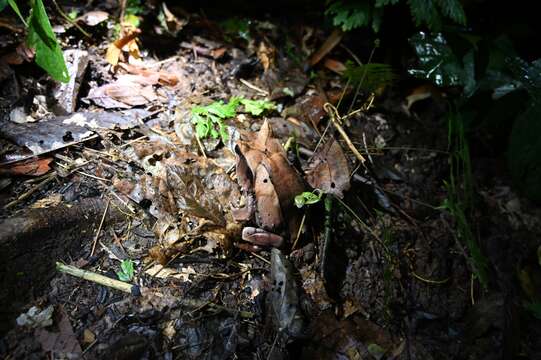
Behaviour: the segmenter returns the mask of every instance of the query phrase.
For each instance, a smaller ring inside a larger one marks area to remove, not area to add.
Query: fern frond
[[[441,18],[433,0],[408,0],[408,5],[409,3],[411,13],[416,26],[426,24],[430,30],[437,31],[441,28]]]
[[[344,75],[353,86],[360,86],[361,89],[367,92],[373,92],[377,89],[389,85],[397,78],[393,71],[392,67],[386,64],[378,63],[371,63],[359,66],[355,66],[351,64],[346,64],[346,69]]]
[[[398,3],[400,1],[398,0],[376,0],[375,3],[375,8],[382,7],[389,5],[394,5]]]
[[[466,25],[466,16],[463,8],[459,0],[436,0],[438,4],[441,9],[443,14],[452,20],[461,25]]]
[[[343,31],[348,31],[360,27],[370,25],[371,13],[369,4],[367,1],[346,3],[341,1],[338,1],[331,4],[326,11],[325,14],[329,15],[333,15],[333,25],[341,27]]]

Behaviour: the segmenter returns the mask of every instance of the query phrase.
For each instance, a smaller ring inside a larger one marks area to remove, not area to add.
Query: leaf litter
[[[346,40],[338,30],[327,37],[310,30],[308,43],[283,45],[285,31],[272,22],[250,21],[241,38],[230,32],[227,41],[213,21],[165,3],[147,11],[160,13],[159,21],[139,28],[123,23],[117,34],[101,30],[114,26],[113,12],[83,8],[75,22],[88,26],[100,41],[80,40],[81,54],[70,48],[64,52],[68,69],[52,76],[71,78],[53,97],[34,75],[15,68],[21,80],[5,76],[4,82],[22,81],[36,91],[19,86],[14,96],[25,105],[2,113],[1,140],[12,142],[1,151],[2,216],[7,235],[0,236],[3,253],[20,255],[2,259],[4,274],[13,274],[11,258],[37,267],[18,275],[46,296],[31,300],[31,292],[8,281],[0,297],[5,302],[12,291],[27,308],[12,309],[7,324],[33,305],[54,306],[55,313],[45,330],[15,328],[8,332],[0,351],[25,357],[38,353],[83,354],[89,358],[234,358],[291,358],[296,354],[303,358],[430,358],[450,342],[478,335],[460,331],[469,297],[460,289],[470,287],[470,278],[463,257],[447,261],[446,253],[454,249],[452,234],[442,230],[451,221],[420,205],[420,201],[436,206],[441,197],[444,156],[424,157],[413,151],[386,150],[387,145],[439,147],[446,134],[427,137],[422,126],[411,131],[389,111],[385,116],[358,102],[356,108],[365,110],[346,114],[333,113],[343,132],[335,135],[327,109],[351,94],[346,79],[338,74],[348,69],[337,45]],[[122,277],[123,289],[52,272],[48,260],[67,261],[78,268],[108,278]],[[16,233],[26,240],[39,233],[43,242],[56,247],[14,244]],[[37,95],[47,100],[40,102],[47,115],[30,107]],[[313,79],[293,54],[310,62]],[[370,159],[362,167],[353,148]],[[79,221],[93,224],[79,228],[66,225]],[[450,349],[460,359],[461,349]],[[439,287],[448,281],[457,286]],[[56,53],[58,44],[49,44]]]

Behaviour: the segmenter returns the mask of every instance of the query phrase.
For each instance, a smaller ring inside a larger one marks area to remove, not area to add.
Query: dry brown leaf
[[[310,58],[309,62],[310,66],[314,66],[318,63],[331,51],[339,44],[343,36],[343,32],[337,28],[332,32],[326,40],[321,46]]]
[[[257,52],[257,55],[263,67],[265,72],[269,70],[269,69],[273,67],[275,59],[275,49],[266,45],[265,42],[261,41],[259,45]]]
[[[114,42],[110,44],[107,50],[106,56],[105,58],[107,62],[114,66],[118,64],[120,56],[122,52],[124,47],[128,45],[131,48],[127,49],[130,53],[134,50],[133,45],[137,46],[135,40],[141,32],[139,29],[135,29],[128,33],[119,39],[115,40]],[[138,47],[137,52],[138,54]]]
[[[323,65],[328,69],[338,74],[338,75],[342,75],[346,69],[346,66],[341,62],[337,60],[329,58],[325,58]]]
[[[130,81],[131,79],[122,78],[120,81],[104,85],[100,87],[91,89],[87,97],[99,106],[109,109],[110,108],[130,108],[134,106],[138,106],[145,105],[157,99],[155,91],[151,85],[143,86],[135,82]]]
[[[332,194],[341,198],[343,197],[343,192],[349,189],[350,185],[350,172],[348,162],[342,149],[338,142],[332,139],[319,149],[314,155],[305,172],[307,181],[313,188],[322,190],[325,193]]]
[[[49,158],[35,159],[35,158],[19,162],[8,167],[0,167],[0,174],[10,175],[14,176],[18,175],[31,176],[39,176],[44,174],[50,171],[50,167],[49,165],[53,159]]]
[[[119,66],[128,72],[132,74],[139,75],[145,78],[148,78],[152,80],[157,79],[153,84],[159,83],[163,85],[171,86],[175,86],[179,81],[178,76],[174,74],[163,71],[157,71],[151,70],[128,64],[119,64]]]

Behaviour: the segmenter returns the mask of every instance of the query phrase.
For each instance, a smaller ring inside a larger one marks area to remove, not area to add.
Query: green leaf
[[[7,5],[7,0],[0,0],[0,11],[2,11]]]
[[[15,1],[16,0],[3,0],[3,3],[1,7],[0,5],[0,11],[4,8],[6,3],[10,3],[9,4],[13,10],[18,16],[22,22],[27,28],[28,26],[28,25],[25,20],[20,11]]]
[[[127,260],[123,260],[121,263],[121,271],[117,271],[117,275],[120,281],[130,281],[133,279],[134,273],[134,264],[132,260],[128,259]]]
[[[265,100],[257,100],[241,99],[241,104],[244,105],[244,110],[249,113],[255,116],[259,116],[260,115],[266,110],[273,110],[277,107],[276,106],[273,102]]]
[[[431,80],[438,86],[468,86],[469,89],[473,89],[475,85],[472,78],[474,70],[474,60],[473,53],[467,55],[463,60],[466,62],[464,66],[448,45],[446,40],[441,33],[428,34],[420,32],[409,39],[410,43],[414,48],[419,60],[419,65],[407,71],[414,76]]]
[[[323,193],[320,189],[316,189],[312,192],[304,192],[294,197],[295,205],[299,208],[301,208],[306,205],[311,205],[317,203],[321,200]]]
[[[275,105],[271,102],[263,100],[250,100],[238,97],[232,97],[227,104],[222,101],[217,101],[205,106],[195,106],[191,109],[192,117],[192,123],[195,124],[196,135],[200,138],[204,138],[209,136],[215,139],[219,137],[225,143],[229,137],[226,126],[224,125],[223,120],[229,118],[234,117],[240,104],[244,105],[246,111],[257,117],[266,110],[274,109]]]
[[[29,20],[27,41],[28,45],[36,50],[35,62],[46,71],[54,79],[63,82],[69,82],[69,77],[63,54],[54,34],[52,29],[44,6],[42,0],[34,0],[31,15]]]

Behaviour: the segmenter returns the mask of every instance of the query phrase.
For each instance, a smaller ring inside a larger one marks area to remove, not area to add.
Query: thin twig
[[[199,136],[196,135],[195,137],[198,145],[202,154],[205,159],[207,159],[207,156],[203,145],[199,137]]]
[[[52,0],[57,10],[62,17],[69,23],[74,26],[86,37],[90,39],[92,39],[91,35],[87,32],[80,26],[79,26],[77,22],[70,18],[62,9],[59,5],[56,0]]]
[[[93,272],[77,268],[73,266],[67,265],[57,262],[56,267],[58,271],[80,278],[102,285],[110,287],[114,289],[128,293],[132,293],[132,289],[135,285],[118,280],[107,277]]]
[[[445,279],[441,280],[433,280],[424,278],[412,271],[411,273],[413,277],[417,279],[426,283],[435,285],[439,285],[447,283],[450,279],[449,277]]]
[[[110,202],[110,200],[108,200],[102,217],[97,231],[94,239],[91,251],[90,256],[93,256],[100,233],[105,219],[107,213],[109,208]]]
[[[360,153],[353,144],[349,137],[339,122],[340,117],[339,117],[337,109],[330,103],[326,103],[323,108],[327,113],[330,117],[331,121],[346,143],[350,149],[363,165],[366,160]]]
[[[262,95],[265,96],[269,96],[269,92],[256,86],[245,80],[241,78],[239,81],[249,88],[256,91]]]
[[[306,216],[306,214],[303,214],[302,220],[297,233],[296,236],[295,240],[292,247],[292,250],[295,250],[297,244],[299,239],[305,222]]]
[[[270,261],[266,259],[260,255],[252,252],[251,254],[257,258],[268,264],[270,264]]]
[[[41,189],[51,181],[56,178],[55,177],[56,173],[54,172],[50,174],[43,180],[34,187],[17,198],[4,206],[4,209],[7,209],[16,205],[22,201],[23,201],[29,197],[37,191]]]

